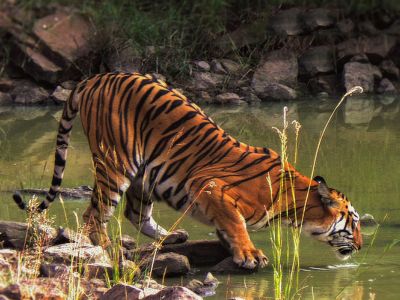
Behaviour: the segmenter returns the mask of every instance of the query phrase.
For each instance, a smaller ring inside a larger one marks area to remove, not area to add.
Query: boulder
[[[0,221],[0,242],[3,242],[4,247],[11,248],[19,250],[23,250],[26,246],[30,246],[32,240],[35,236],[31,226],[26,223],[15,222],[9,221]],[[56,232],[54,228],[49,227],[40,225],[35,232],[40,236],[43,243],[45,245],[51,241],[55,236]]]
[[[18,256],[18,252],[16,250],[12,249],[0,249],[0,258],[1,258],[7,261],[12,261],[17,260]]]
[[[385,78],[383,78],[380,82],[378,87],[377,88],[377,92],[381,94],[384,94],[389,93],[393,94],[397,93],[397,90],[393,84],[389,79]]]
[[[345,36],[346,37],[350,37],[354,31],[355,27],[355,26],[352,20],[350,19],[344,19],[337,22],[336,26],[341,34]]]
[[[178,286],[174,286],[172,287],[167,287],[155,294],[146,297],[142,299],[145,300],[157,300],[161,299],[166,300],[200,300],[203,298],[201,297],[190,290],[184,287]]]
[[[92,193],[92,188],[88,186],[78,186],[80,187],[72,188],[61,188],[59,195],[64,198],[83,199],[88,199],[91,197]],[[23,193],[39,195],[43,195],[43,196],[47,195],[48,189],[48,188],[44,189],[40,189],[32,188],[30,189],[26,189],[16,190],[19,192]]]
[[[245,103],[245,101],[241,100],[240,96],[235,93],[231,93],[230,92],[226,93],[220,94],[215,97],[215,103],[220,104],[238,104]]]
[[[304,33],[304,28],[302,20],[303,16],[303,11],[298,8],[293,8],[289,9],[280,11],[275,15],[271,17],[270,27],[277,35],[288,36],[292,36],[299,35]]]
[[[335,68],[334,63],[334,53],[333,49],[329,46],[320,46],[316,47],[310,48],[300,56],[298,61],[299,63],[299,74],[302,75],[312,77],[318,74],[325,73],[329,73],[334,72]]]
[[[358,54],[366,54],[371,62],[378,62],[387,57],[390,52],[395,47],[396,43],[396,39],[391,36],[383,34],[378,35],[370,37],[355,38],[347,40],[341,43],[337,44],[336,48],[337,52],[337,59],[346,61],[351,57]]]
[[[142,299],[143,297],[143,293],[142,289],[139,288],[131,285],[123,284],[116,284],[104,294],[101,298],[101,300],[105,300],[126,299],[131,299],[129,300]]]
[[[109,280],[113,277],[113,273],[114,271],[113,266],[107,263],[89,263],[85,265],[85,271],[84,271],[86,278],[91,279],[96,278],[100,279]]]
[[[71,271],[70,267],[63,264],[43,263],[40,266],[40,276],[45,277],[59,278],[62,277],[67,278],[69,275]]]
[[[80,233],[77,233],[72,230],[68,228],[59,227],[57,233],[56,237],[52,240],[52,244],[55,245],[70,243],[76,243],[82,245],[82,244],[89,245],[93,245],[88,237]]]
[[[355,86],[361,86],[365,92],[373,92],[374,88],[375,80],[378,80],[383,77],[379,69],[379,68],[373,65],[356,62],[349,62],[345,64],[343,72],[344,84],[347,92]]]
[[[18,300],[22,299],[22,295],[20,285],[18,284],[12,284],[4,288],[0,289],[0,294],[8,298],[6,299],[14,300]]]
[[[221,244],[219,240],[200,240],[196,241],[187,241],[183,243],[178,244],[174,244],[164,245],[158,251],[158,253],[167,253],[171,252],[180,254],[186,256],[189,260],[191,265],[198,266],[207,266],[214,265],[226,258],[230,256],[230,254]],[[127,258],[130,259],[137,257],[144,259],[152,255],[153,251],[155,250],[155,246],[152,244],[146,244],[137,249],[130,252]]]
[[[45,249],[43,254],[45,259],[52,262],[57,263],[78,264],[82,263],[83,264],[93,262],[104,262],[109,263],[109,259],[106,253],[101,246],[95,246],[83,244],[73,243],[68,243],[59,245],[51,246]]]
[[[400,75],[400,73],[399,69],[394,63],[392,60],[383,60],[379,66],[381,71],[382,71],[383,76],[387,77],[390,79],[399,79]]]
[[[205,61],[193,61],[192,63],[196,70],[204,72],[209,72],[211,67],[209,63]]]
[[[32,81],[22,79],[24,80],[16,80],[14,89],[10,92],[13,99],[14,99],[14,103],[19,104],[23,104],[27,105],[32,104],[42,104],[48,101],[49,96],[49,92]]]
[[[207,91],[200,91],[198,98],[196,98],[197,102],[202,103],[212,103],[213,101],[212,97],[210,95]]]
[[[87,58],[91,50],[95,33],[93,26],[89,19],[80,14],[74,13],[70,13],[60,10],[53,14],[44,17],[36,21],[33,26],[33,32],[34,34],[42,44],[44,51],[48,57],[64,68],[81,63],[84,58]]]
[[[328,74],[326,75],[318,75],[310,80],[308,83],[308,86],[313,93],[317,94],[323,92],[332,95],[336,94],[336,93],[338,89],[338,83],[337,76],[334,74]]]
[[[322,28],[333,26],[335,22],[335,20],[331,10],[324,8],[318,8],[314,9],[310,9],[304,13],[305,17],[304,16],[303,20],[306,26],[309,31],[313,31],[317,29]]]
[[[203,90],[214,89],[218,86],[222,84],[224,77],[223,75],[205,72],[193,72],[193,83],[195,87],[195,89],[199,90]]]
[[[70,95],[72,91],[64,88],[61,86],[57,86],[50,96],[50,97],[54,102],[58,104],[62,104],[66,102]]]
[[[209,272],[208,272],[204,280],[202,281],[195,279],[193,279],[186,284],[185,287],[189,289],[199,295],[203,297],[211,296],[215,294],[215,290],[218,286],[219,285],[219,281]]]
[[[371,226],[375,227],[379,224],[378,223],[375,219],[371,214],[366,213],[360,217],[360,220],[361,226]]]
[[[120,237],[118,237],[118,244],[119,242],[122,246],[123,247],[128,250],[132,250],[136,248],[137,246],[137,244],[134,238],[128,235],[125,234]]]
[[[262,90],[258,88],[257,96],[261,98],[261,100],[292,100],[297,98],[297,92],[293,89],[283,84],[277,83],[269,83],[264,86]]]
[[[292,52],[279,50],[280,51],[273,51],[263,58],[261,62],[255,71],[253,76],[251,85],[254,90],[258,96],[264,93],[265,87],[272,83],[278,83],[290,86],[294,86],[297,82],[298,68],[298,64],[296,55]]]
[[[361,34],[372,36],[373,35],[378,35],[379,33],[379,31],[375,26],[370,20],[366,20],[362,22],[360,22],[357,24],[358,30]]]
[[[214,273],[221,274],[250,274],[255,273],[259,270],[257,268],[253,269],[248,269],[239,267],[236,263],[235,264],[232,257],[228,257],[213,267],[212,267],[210,271]]]
[[[15,81],[7,78],[0,78],[0,91],[3,92],[10,92],[15,86]]]
[[[13,100],[10,94],[9,93],[1,92],[0,93],[0,105],[9,105],[13,103]]]
[[[162,277],[166,276],[167,277],[183,275],[187,274],[190,270],[190,265],[189,261],[187,257],[176,253],[162,253],[164,254],[159,254],[155,257],[154,262],[152,257],[150,256],[144,264],[143,263],[142,269],[147,269],[153,265],[152,274],[158,277]]]

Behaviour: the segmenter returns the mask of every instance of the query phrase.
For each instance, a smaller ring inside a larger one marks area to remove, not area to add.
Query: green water
[[[328,184],[344,192],[361,215],[367,213],[373,214],[381,226],[371,247],[372,236],[364,236],[365,245],[361,252],[346,262],[338,261],[329,247],[305,237],[301,241],[299,284],[301,299],[397,299],[400,292],[400,244],[387,249],[391,243],[400,238],[400,160],[399,156],[400,134],[400,101],[393,98],[363,98],[352,98],[333,119],[324,139],[318,159],[316,174],[324,176]],[[48,187],[52,172],[57,121],[61,115],[60,108],[22,108],[0,107],[0,219],[24,221],[25,215],[14,206],[9,191],[22,187]],[[297,167],[303,174],[309,174],[318,137],[335,104],[333,100],[309,99],[290,103],[276,103],[254,106],[216,107],[212,106],[204,107],[205,111],[230,134],[249,144],[269,147],[279,151],[280,145],[276,132],[272,127],[282,127],[282,110],[285,105],[289,106],[288,121],[297,120],[302,124]],[[248,299],[269,299],[273,297],[273,271],[270,266],[254,275],[216,276],[222,283],[217,290],[217,294],[209,299],[225,299],[235,295]],[[70,187],[92,184],[90,153],[78,120],[74,127],[63,186]],[[190,239],[215,239],[213,229],[185,218],[181,226],[190,232]],[[161,224],[168,228],[180,215],[161,203],[156,206],[155,217]],[[272,260],[270,238],[270,231],[266,230],[251,234],[253,240]],[[69,200],[64,203],[68,212],[67,217],[71,227],[74,223],[74,211],[80,216],[88,203],[84,201]],[[61,204],[57,201],[50,209],[57,225],[66,223]],[[123,222],[123,231],[136,237],[137,233],[128,222]],[[187,282],[189,278],[168,279],[174,283]],[[294,130],[290,129],[289,145],[294,143]],[[147,240],[140,236],[141,241]]]

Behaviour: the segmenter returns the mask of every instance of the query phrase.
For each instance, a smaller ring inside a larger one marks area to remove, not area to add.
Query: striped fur
[[[345,206],[344,195],[332,189],[323,199],[320,189],[326,184],[304,177],[290,165],[285,166],[284,186],[280,185],[282,163],[277,153],[267,148],[250,146],[239,142],[230,136],[202,112],[200,108],[175,90],[147,75],[118,73],[109,73],[95,76],[80,83],[73,92],[65,105],[58,132],[53,181],[49,193],[38,209],[43,210],[54,200],[60,188],[67,157],[67,149],[73,121],[79,110],[84,131],[87,135],[95,169],[95,180],[91,204],[84,214],[85,221],[91,228],[90,238],[96,243],[107,247],[109,243],[106,231],[106,225],[125,191],[127,200],[125,215],[141,232],[154,238],[165,238],[166,244],[187,240],[187,233],[178,230],[171,233],[159,226],[152,217],[153,200],[163,200],[177,210],[183,211],[203,222],[215,226],[222,241],[228,245],[233,254],[235,263],[247,268],[254,268],[257,264],[266,265],[267,259],[261,250],[255,248],[247,232],[246,227],[257,229],[267,226],[271,220],[281,214],[290,223],[305,210],[304,227],[314,236],[340,249],[344,249],[344,243],[353,250],[361,247],[360,227],[355,217],[355,210]],[[345,239],[341,236],[340,245],[336,245],[334,235],[341,230],[349,233]],[[18,195],[13,195],[18,205],[23,208],[22,198]],[[281,192],[287,198],[288,204],[277,200]],[[331,196],[331,202],[336,204],[331,206],[322,200]],[[294,207],[292,188],[297,199]],[[305,199],[310,185],[309,200]],[[343,223],[343,218],[351,221]]]

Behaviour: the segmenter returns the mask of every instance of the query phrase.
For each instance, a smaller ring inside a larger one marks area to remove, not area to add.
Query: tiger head
[[[360,219],[358,214],[344,194],[334,189],[328,187],[325,181],[322,177],[318,176],[313,179],[318,183],[318,192],[317,197],[321,204],[317,213],[313,217],[309,218],[305,217],[304,221],[305,231],[321,241],[325,242],[334,247],[337,257],[343,260],[347,259],[356,251],[360,250],[363,242],[360,227]]]

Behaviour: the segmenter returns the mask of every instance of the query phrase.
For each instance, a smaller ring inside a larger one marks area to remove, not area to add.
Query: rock
[[[40,276],[45,277],[54,277],[58,278],[62,277],[67,278],[72,270],[67,266],[63,264],[42,263],[40,266]]]
[[[50,96],[53,101],[58,104],[62,103],[62,104],[66,102],[66,101],[69,97],[72,91],[64,88],[60,86],[57,86],[56,88]]]
[[[262,90],[258,90],[257,96],[261,98],[261,100],[292,100],[297,98],[297,92],[293,89],[285,85],[278,83],[272,83],[265,85],[263,89]]]
[[[131,299],[129,300],[142,299],[143,297],[143,292],[141,289],[131,285],[123,284],[118,284],[116,285],[115,285],[104,294],[101,298],[101,300],[105,300],[126,299]]]
[[[9,105],[13,103],[13,100],[10,94],[8,93],[0,92],[0,105]]]
[[[215,46],[224,54],[241,48],[247,45],[257,44],[262,42],[266,40],[267,36],[266,28],[267,26],[268,20],[262,18],[252,23],[248,24],[244,24],[234,31],[224,34],[222,37],[215,41]]]
[[[286,51],[278,50],[280,51],[274,51],[268,54],[261,62],[254,73],[251,85],[257,95],[262,94],[265,88],[268,84],[275,83],[279,83],[284,84],[289,86],[293,86],[297,83],[298,66],[297,57],[293,53]]]
[[[352,20],[350,19],[344,19],[340,21],[339,20],[336,25],[340,32],[347,37],[350,37],[351,35],[354,31],[355,26]]]
[[[221,59],[219,60],[222,66],[226,71],[227,73],[232,74],[234,75],[239,73],[242,68],[242,66],[238,63],[232,60],[228,59]]]
[[[370,20],[365,20],[367,21],[360,22],[356,25],[358,25],[358,29],[360,33],[368,35],[375,35],[379,34],[379,31]]]
[[[393,93],[391,94],[397,93],[397,89],[395,88],[393,84],[389,79],[385,78],[383,78],[380,82],[378,87],[377,88],[377,92],[381,94],[388,93]]]
[[[335,20],[332,14],[331,10],[329,10],[325,8],[317,8],[315,9],[311,9],[305,12],[305,17],[303,19],[306,26],[309,31],[313,31],[319,28],[329,27],[333,25],[334,25]]]
[[[209,272],[208,272],[205,279],[202,281],[196,279],[192,279],[185,287],[189,289],[199,295],[203,297],[211,296],[215,294],[215,290],[218,286],[219,285],[219,281]]]
[[[212,103],[213,101],[213,100],[208,92],[204,91],[200,91],[199,96],[199,102],[204,103],[202,102],[207,103]]]
[[[374,226],[374,227],[378,225],[378,223],[375,219],[371,214],[366,213],[360,217],[360,221],[362,226]]]
[[[400,73],[399,69],[394,63],[392,60],[383,60],[379,66],[383,74],[383,76],[387,77],[390,79],[399,79],[400,75]]]
[[[222,104],[238,104],[245,103],[245,101],[241,100],[241,98],[237,94],[228,92],[230,93],[225,93],[217,95],[215,99],[215,103]]]
[[[344,123],[353,125],[364,124],[368,124],[373,119],[376,114],[375,106],[374,102],[372,98],[366,98],[364,95],[363,97],[357,96],[352,96],[346,100],[344,108]]]
[[[5,78],[1,78],[0,81],[0,91],[6,93],[11,91],[15,86],[15,81],[10,79]]]
[[[218,74],[227,74],[227,72],[219,61],[215,59],[214,58],[211,62],[210,67],[211,67],[211,71]]]
[[[123,45],[116,47],[107,55],[105,63],[109,71],[114,72],[125,72],[129,73],[140,72],[142,68],[142,58],[138,50],[131,45],[131,41],[127,42],[121,44]]]
[[[88,279],[91,279],[95,278],[107,280],[107,279],[111,279],[113,276],[113,272],[114,272],[113,268],[114,267],[109,264],[105,263],[89,263],[85,265],[85,274]]]
[[[9,16],[8,16],[6,12],[0,11],[0,38],[2,38],[9,30],[13,25],[13,22]]]
[[[158,254],[155,259],[153,265],[152,274],[158,277],[162,277],[166,276],[166,277],[183,275],[187,274],[190,270],[190,265],[189,261],[187,257],[176,253],[165,253],[161,254]],[[146,264],[145,262],[142,269],[147,269],[151,266],[153,257],[149,257]]]
[[[9,273],[10,275],[12,271],[10,263],[2,258],[0,258],[0,274],[3,278],[3,276],[7,276],[8,277]]]
[[[335,74],[329,74],[327,75],[318,75],[310,80],[308,85],[311,90],[314,94],[318,94],[322,92],[324,92],[330,95],[335,95],[338,89],[338,83],[337,78]]]
[[[292,8],[285,10],[279,11],[276,15],[272,16],[271,19],[270,26],[274,32],[278,35],[289,36],[299,35],[304,33],[303,24],[302,22],[303,12],[300,8]]]
[[[203,90],[214,89],[223,82],[224,76],[217,74],[210,73],[204,72],[193,72],[193,77],[194,85],[197,90]]]
[[[12,249],[0,249],[0,258],[1,258],[7,261],[12,261],[17,260],[18,256],[18,254],[16,250]]]
[[[60,84],[62,88],[69,90],[73,90],[76,86],[78,82],[72,80],[68,80],[66,81],[65,81]]]
[[[11,300],[18,300],[22,299],[21,288],[20,290],[20,285],[16,284],[12,284],[2,289],[0,289],[0,295],[2,295],[6,297]]]
[[[23,250],[26,246],[30,246],[32,239],[35,235],[33,234],[32,227],[28,226],[28,224],[24,223],[8,221],[0,221],[0,242],[2,242],[5,247],[11,248],[19,250]],[[44,246],[48,243],[54,238],[56,233],[54,228],[49,227],[40,225],[37,229],[37,233],[40,237]]]
[[[141,272],[140,267],[134,262],[129,260],[125,260],[125,258],[122,262],[122,272],[125,274],[129,274],[129,276],[134,277],[136,278],[140,276]]]
[[[391,36],[383,34],[377,35],[379,36],[368,37],[356,39],[357,38],[350,39],[338,44],[336,47],[337,49],[337,56],[339,60],[345,60],[357,54],[366,54],[371,62],[378,62],[387,57],[389,53],[394,47],[396,44],[396,39]]]
[[[84,63],[84,59],[88,57],[96,33],[89,19],[82,15],[73,13],[71,14],[60,10],[53,14],[44,17],[36,21],[33,26],[33,32],[48,51],[46,53],[49,57],[59,65],[65,68],[75,66]]]
[[[45,259],[52,262],[57,263],[68,263],[66,264],[75,263],[81,263],[83,264],[93,262],[109,262],[109,258],[101,246],[82,245],[75,243],[68,243],[59,245],[51,246],[45,249],[43,254]]]
[[[84,199],[90,199],[90,198],[92,194],[92,188],[88,186],[78,186],[80,187],[72,188],[61,188],[60,193],[61,197],[65,198]],[[17,190],[18,192],[23,193],[41,195],[46,195],[48,191],[48,189],[35,189],[31,188],[33,189],[25,189]]]
[[[198,241],[187,241],[183,243],[177,244],[171,244],[162,246],[158,253],[167,253],[171,252],[180,254],[186,256],[189,260],[191,265],[198,266],[205,266],[214,265],[226,258],[230,256],[230,254],[221,244],[218,240],[200,240]],[[152,254],[155,249],[154,245],[150,244],[146,244],[141,247],[140,248],[130,252],[127,258],[130,259],[136,257],[143,259],[152,255]]]
[[[56,237],[52,240],[52,244],[55,245],[70,243],[76,243],[80,245],[84,244],[85,245],[92,245],[92,243],[88,237],[80,233],[77,233],[72,230],[68,228],[59,227],[57,233]]]
[[[14,98],[14,103],[19,104],[23,104],[27,105],[32,104],[42,104],[47,101],[49,97],[49,93],[43,88],[37,85],[33,82],[29,80],[17,80],[15,88],[11,92],[12,97]]]
[[[137,246],[137,244],[134,238],[128,235],[125,234],[121,236],[123,237],[118,237],[118,243],[119,243],[125,248],[128,250],[132,250],[136,248]]]
[[[143,300],[157,300],[161,299],[166,300],[200,300],[203,298],[188,289],[184,287],[176,286],[172,286],[174,287],[167,287],[155,294],[147,297],[143,298]]]
[[[330,73],[335,70],[334,61],[334,54],[333,49],[329,46],[320,46],[316,47],[310,48],[303,54],[299,58],[299,74],[311,77],[321,73]]]
[[[357,54],[351,58],[350,61],[351,62],[370,63],[369,59],[368,58],[365,54]]]
[[[221,274],[251,274],[257,272],[258,270],[257,268],[253,269],[248,269],[239,267],[236,263],[233,262],[233,258],[232,257],[228,257],[213,267],[212,267],[210,271],[214,273]]]
[[[210,70],[210,64],[208,62],[204,61],[193,61],[193,64],[197,70],[204,72],[209,72]]]
[[[374,92],[374,84],[376,79],[381,79],[382,75],[380,71],[377,67],[370,64],[365,64],[357,62],[350,62],[345,64],[343,72],[344,84],[347,92],[351,89],[356,86],[361,86],[365,92]]]

